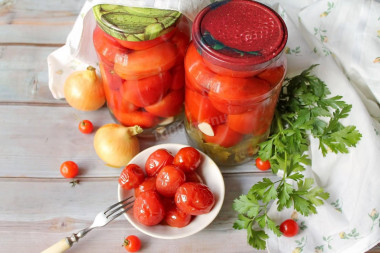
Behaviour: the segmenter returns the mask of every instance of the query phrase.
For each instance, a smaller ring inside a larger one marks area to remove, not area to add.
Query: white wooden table
[[[63,100],[55,100],[49,91],[46,57],[63,44],[84,2],[73,0],[60,1],[56,0],[44,1],[14,0],[10,6],[0,6],[0,252],[39,252],[64,237],[68,236],[91,224],[96,214],[117,200],[117,180],[121,170],[105,166],[95,153],[93,146],[93,135],[84,135],[78,131],[77,126],[80,120],[89,118],[97,127],[113,121],[106,108],[93,112],[81,112],[72,108]],[[252,185],[264,176],[272,177],[269,173],[261,173],[250,163],[242,166],[231,168],[222,168],[227,190],[223,207],[216,220],[203,231],[186,239],[168,240],[156,239],[145,235],[133,228],[122,216],[105,227],[91,232],[67,252],[127,252],[121,246],[125,236],[132,234],[138,235],[143,241],[142,252],[168,252],[174,250],[178,252],[255,252],[246,242],[246,232],[232,229],[236,214],[232,209],[232,201],[241,194],[246,193]],[[67,160],[73,160],[80,166],[79,185],[71,188],[70,181],[62,177],[59,171],[60,164]],[[142,149],[164,142],[186,143],[184,129],[180,129],[165,139],[155,140],[141,140]],[[380,252],[374,248],[371,252]]]

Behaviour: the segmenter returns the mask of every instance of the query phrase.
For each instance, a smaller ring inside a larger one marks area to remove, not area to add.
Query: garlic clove
[[[198,129],[203,133],[206,135],[210,136],[214,136],[215,134],[213,129],[211,125],[206,122],[202,122],[198,124]]]

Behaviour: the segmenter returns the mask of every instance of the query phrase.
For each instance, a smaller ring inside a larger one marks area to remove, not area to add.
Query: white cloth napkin
[[[318,141],[311,139],[310,154],[312,165],[305,173],[331,194],[324,206],[318,207],[318,214],[304,217],[290,209],[278,213],[274,205],[270,210],[270,215],[278,224],[291,217],[297,219],[302,228],[301,232],[293,238],[277,237],[271,233],[266,246],[271,253],[284,252],[298,253],[325,252],[364,252],[380,242],[380,151],[380,111],[379,107],[380,95],[380,2],[373,0],[303,0],[280,0],[276,1],[262,0],[262,2],[273,7],[284,19],[288,27],[289,39],[285,50],[288,60],[288,76],[294,75],[316,63],[320,64],[314,73],[326,82],[333,95],[342,95],[344,100],[353,106],[349,117],[344,120],[344,125],[356,125],[363,136],[357,147],[350,150],[349,154],[329,154],[323,158],[318,148]],[[92,32],[95,22],[91,9],[94,5],[105,3],[179,10],[192,20],[200,9],[215,1],[185,0],[110,0],[106,1],[94,0],[87,0],[70,33],[64,46],[48,55],[49,77],[49,87],[55,99],[63,98],[63,84],[68,74],[77,69],[83,69],[88,65],[97,66],[97,60],[92,43]]]

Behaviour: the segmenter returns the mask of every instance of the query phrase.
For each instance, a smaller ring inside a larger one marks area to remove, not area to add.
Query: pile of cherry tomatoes
[[[166,149],[158,149],[151,154],[146,161],[145,166],[145,171],[139,166],[135,164],[129,164],[123,170],[119,178],[119,183],[124,190],[134,190],[135,198],[133,209],[133,214],[137,221],[144,225],[151,226],[159,224],[166,224],[173,227],[186,227],[191,221],[193,216],[209,213],[212,209],[215,203],[215,199],[214,195],[209,188],[203,182],[201,177],[197,172],[202,164],[202,156],[199,151],[192,147],[184,147],[177,152],[174,156]]]

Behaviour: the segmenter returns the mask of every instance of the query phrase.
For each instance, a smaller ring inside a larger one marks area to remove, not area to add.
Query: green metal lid
[[[129,41],[142,41],[155,39],[171,30],[181,15],[179,11],[148,8],[130,7],[117,5],[101,4],[93,7],[93,12],[99,26],[108,34],[119,39]]]

